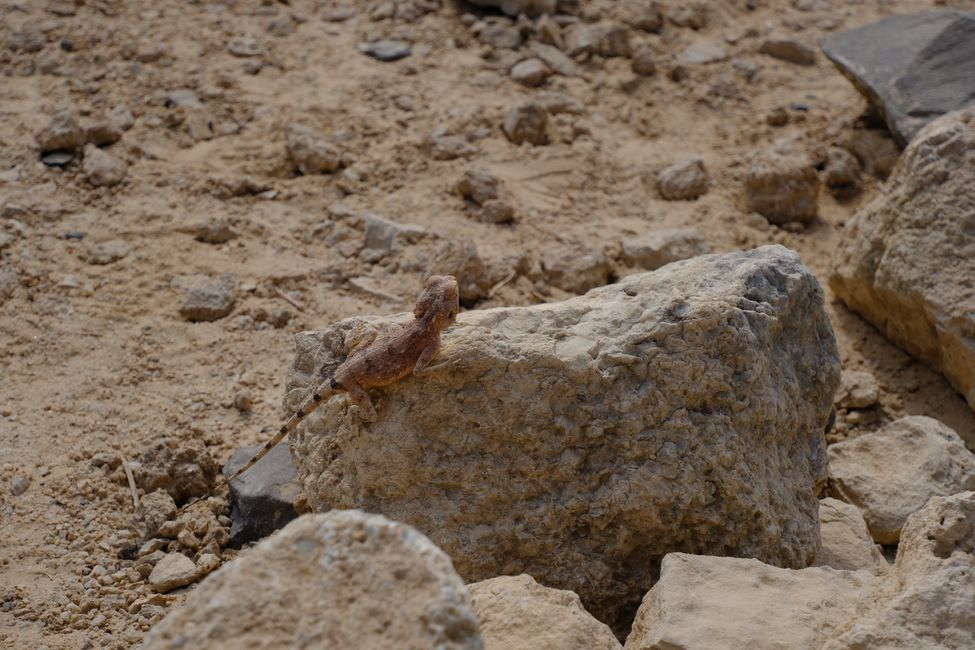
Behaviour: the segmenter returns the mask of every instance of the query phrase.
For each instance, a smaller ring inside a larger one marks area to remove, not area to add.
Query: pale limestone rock
[[[667,264],[710,252],[710,246],[695,228],[676,228],[651,231],[635,237],[629,238],[621,242],[622,259],[627,264],[649,270],[655,270]]]
[[[540,585],[530,575],[502,576],[467,585],[475,613],[479,619],[486,650],[620,650],[621,646],[608,627],[594,618],[584,609],[578,595],[570,591],[554,589]]]
[[[152,590],[162,594],[192,583],[198,579],[200,572],[192,560],[180,553],[174,552],[166,555],[156,563],[148,578],[149,585]]]
[[[879,399],[879,387],[876,379],[872,373],[865,371],[850,371],[844,370],[841,375],[841,382],[835,398],[836,405],[841,408],[868,408],[876,404]]]
[[[895,564],[887,577],[876,582],[873,589],[859,604],[853,620],[836,633],[836,637],[825,644],[822,650],[858,650],[868,648],[882,648],[886,650],[969,650],[975,646],[975,513],[975,492],[968,491],[949,496],[932,498],[922,509],[910,516],[904,526]]]
[[[895,421],[877,431],[829,446],[830,490],[833,496],[859,507],[874,540],[882,544],[897,544],[901,528],[908,516],[921,508],[931,497],[950,494],[975,488],[975,455],[968,451],[956,432],[937,420],[921,416],[908,416]]]
[[[83,172],[87,181],[95,187],[110,187],[118,184],[124,179],[127,173],[127,165],[120,159],[93,145],[87,145],[84,150]]]
[[[637,275],[561,303],[466,312],[444,337],[444,349],[433,371],[370,392],[379,414],[377,423],[363,423],[345,397],[337,396],[308,416],[291,440],[303,490],[314,509],[360,507],[413,524],[451,555],[460,574],[471,582],[505,574],[529,573],[546,586],[576,591],[590,612],[619,631],[629,624],[628,614],[654,582],[654,562],[673,550],[753,556],[781,566],[804,567],[813,559],[820,538],[815,486],[826,479],[824,430],[840,371],[833,334],[824,310],[822,288],[795,253],[776,245],[741,253],[703,256]],[[285,410],[289,412],[348,355],[360,317],[296,336],[298,352],[288,377]],[[405,314],[395,319],[367,319],[382,329],[407,319]]]
[[[975,167],[975,107],[948,114],[925,127],[907,148],[883,192],[853,218],[839,244],[830,285],[841,300],[881,330],[892,342],[939,370],[975,409],[975,281]]]
[[[287,137],[287,151],[290,161],[298,172],[305,175],[312,174],[332,173],[338,170],[342,163],[341,151],[320,133],[310,127],[302,125],[295,125],[290,128]]]
[[[690,200],[695,199],[707,193],[709,185],[709,177],[701,158],[695,156],[677,162],[660,171],[657,177],[657,188],[663,198],[667,200]]]
[[[823,567],[794,570],[777,568],[752,559],[700,556],[673,552],[663,559],[660,579],[644,598],[625,644],[626,650],[671,650],[676,648],[718,650],[779,650],[818,650],[834,631],[846,622],[857,602],[869,589],[876,578],[867,571],[840,571]]]
[[[530,58],[520,62],[511,68],[510,74],[513,80],[528,87],[537,87],[541,85],[552,75],[552,71],[544,62],[537,58]]]
[[[244,648],[439,648],[445,650],[479,650],[484,647],[468,593],[445,554],[416,530],[385,518],[356,511],[334,511],[327,514],[302,516],[206,578],[188,597],[183,607],[175,609],[149,632],[142,648],[156,650],[193,647],[220,650]]]
[[[867,570],[877,574],[885,571],[889,566],[881,551],[871,538],[862,515],[857,507],[833,498],[825,498],[820,501],[820,519],[821,543],[813,566],[824,566],[844,570]]]

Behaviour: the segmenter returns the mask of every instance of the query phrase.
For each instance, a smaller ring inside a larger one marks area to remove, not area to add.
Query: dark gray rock
[[[300,492],[295,469],[288,444],[279,444],[249,470],[230,484],[231,527],[230,536],[231,544],[236,547],[263,538],[282,527],[298,516],[293,504]],[[262,448],[258,445],[239,449],[233,455],[222,471],[228,478],[248,461]]]
[[[945,10],[909,15],[892,16],[858,29],[828,35],[819,41],[823,52],[857,88],[883,116],[889,128],[901,146],[905,146],[924,125],[941,115],[975,102],[975,13]]]
[[[360,43],[358,47],[361,52],[373,58],[383,62],[392,62],[410,56],[412,52],[408,42],[396,40],[380,40],[366,43]]]

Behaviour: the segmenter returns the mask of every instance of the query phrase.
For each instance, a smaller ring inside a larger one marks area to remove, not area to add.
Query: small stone
[[[235,395],[233,401],[234,407],[241,412],[250,412],[253,408],[253,400],[249,391],[245,390],[240,390]]]
[[[134,58],[141,63],[153,63],[162,59],[168,52],[166,45],[160,41],[150,41],[152,42],[141,43],[136,51]]]
[[[486,223],[499,224],[509,223],[514,220],[515,212],[514,206],[506,199],[493,199],[485,202],[478,213],[479,220]]]
[[[89,245],[85,252],[85,261],[94,265],[106,265],[111,264],[129,255],[130,249],[124,241],[116,239],[105,242]]]
[[[746,172],[744,182],[745,195],[748,208],[763,215],[770,223],[777,224],[792,222],[809,223],[818,216],[819,177],[812,162],[804,154],[773,149],[757,156]]]
[[[15,183],[19,180],[20,176],[20,170],[17,166],[1,171],[0,172],[0,183]]]
[[[856,506],[831,498],[825,498],[820,501],[821,542],[813,566],[826,566],[841,570],[868,570],[876,574],[885,571],[889,566],[878,547],[871,538],[863,517]]]
[[[220,567],[221,561],[216,555],[209,553],[203,553],[198,559],[196,564],[201,576],[208,574]]]
[[[397,241],[401,239],[409,243],[415,243],[428,234],[423,227],[413,224],[404,224],[387,219],[368,212],[363,218],[364,224],[364,249],[378,252],[384,255],[390,252],[395,248]]]
[[[675,25],[682,27],[689,27],[695,30],[699,30],[707,25],[708,17],[708,8],[706,0],[693,0],[689,2],[680,3],[672,7],[668,15],[668,19]]]
[[[853,409],[870,408],[879,401],[879,387],[876,379],[872,373],[864,371],[851,371],[843,370],[841,380],[834,402],[838,408]]]
[[[128,131],[134,124],[134,117],[131,112],[126,106],[121,105],[113,108],[108,114],[109,121],[117,128],[122,131]]]
[[[200,539],[190,530],[185,528],[179,532],[176,539],[184,547],[193,550],[198,550],[201,546]]]
[[[25,493],[29,487],[30,481],[28,478],[22,475],[14,475],[10,481],[10,493],[14,496],[19,496]]]
[[[727,51],[724,46],[716,42],[710,41],[698,41],[685,48],[677,57],[678,62],[685,65],[697,65],[713,63],[722,61],[727,58]]]
[[[175,589],[195,582],[200,577],[200,571],[192,561],[181,553],[169,553],[158,562],[152,570],[148,579],[150,588],[157,593],[166,593]]]
[[[651,76],[655,74],[656,70],[655,56],[652,50],[647,47],[641,47],[634,52],[631,62],[631,69],[635,74],[643,76]]]
[[[516,49],[521,45],[522,37],[520,31],[512,25],[504,23],[499,22],[486,25],[478,34],[478,39],[483,43],[492,47],[502,49]]]
[[[825,171],[825,185],[834,191],[840,191],[857,188],[860,181],[860,166],[856,158],[848,151],[839,147],[829,147],[826,152]]]
[[[180,311],[181,315],[188,320],[194,322],[218,320],[226,316],[232,311],[236,298],[236,279],[234,275],[227,273],[216,277],[203,280],[200,284],[186,292]]]
[[[466,307],[472,307],[477,301],[487,298],[492,285],[487,269],[479,254],[475,242],[467,240],[445,240],[439,245],[432,262],[427,270],[429,275],[440,274],[448,274],[457,278],[460,303]]]
[[[232,39],[228,45],[228,49],[234,56],[247,58],[250,57],[262,56],[265,52],[264,48],[255,38],[248,36],[242,36]]]
[[[535,22],[535,32],[539,41],[544,44],[552,46],[560,49],[565,46],[560,26],[550,15],[543,15]]]
[[[663,28],[664,17],[660,5],[652,0],[626,0],[622,3],[623,21],[633,28],[649,32],[659,33]]]
[[[815,51],[811,48],[795,40],[784,38],[778,38],[765,40],[758,51],[777,59],[796,64],[807,66],[814,65],[816,60]]]
[[[177,508],[172,496],[163,489],[156,489],[141,497],[139,514],[145,528],[144,537],[149,538],[153,537],[159,533],[161,527],[175,516]],[[152,548],[141,554],[150,553],[154,550],[158,550],[161,546],[157,548]]]
[[[75,151],[83,146],[85,139],[84,132],[76,121],[71,111],[66,110],[57,113],[52,117],[48,125],[36,134],[35,138],[42,153],[61,151]]]
[[[581,77],[583,75],[578,65],[561,50],[556,47],[535,41],[530,43],[531,51],[554,72],[557,74],[568,77]]]
[[[603,286],[608,283],[610,269],[608,261],[602,253],[582,251],[568,246],[558,246],[548,250],[542,255],[541,266],[546,280],[551,284],[567,292],[581,294],[595,287]]]
[[[359,43],[358,47],[359,51],[377,60],[384,62],[392,62],[411,56],[412,52],[409,42],[398,40],[379,40],[377,41]]]
[[[543,84],[552,73],[551,69],[543,62],[537,58],[531,58],[520,62],[511,69],[510,75],[513,80],[527,87],[537,87]]]
[[[239,236],[233,229],[229,221],[225,219],[215,219],[215,220],[199,224],[194,228],[194,239],[200,242],[212,244],[221,244],[234,239]]]
[[[98,146],[105,146],[113,144],[117,142],[121,139],[123,132],[122,128],[118,124],[107,117],[95,121],[88,124],[84,127],[85,138],[86,142]]]
[[[75,158],[74,153],[67,151],[55,151],[43,155],[41,158],[42,163],[47,166],[52,167],[66,168]]]
[[[777,107],[767,114],[766,119],[767,124],[774,127],[781,127],[787,125],[790,119],[788,111],[782,107]]]
[[[127,167],[123,161],[117,158],[93,145],[87,145],[84,150],[83,171],[87,181],[95,187],[110,187],[116,185],[126,177]]]
[[[574,98],[562,93],[547,91],[536,93],[535,98],[536,102],[550,115],[566,114],[579,115],[585,113],[585,108],[583,104]]]
[[[502,198],[504,191],[501,180],[485,169],[473,169],[467,171],[456,186],[457,192],[465,198],[480,206],[490,200]]]
[[[342,164],[342,155],[339,149],[313,128],[301,125],[295,125],[290,128],[287,137],[287,149],[289,157],[296,170],[303,175],[311,174],[332,173],[338,170]]]
[[[657,177],[657,188],[663,198],[667,200],[690,200],[695,199],[707,193],[709,185],[709,178],[702,159],[698,157],[691,157],[673,164],[662,170]]]
[[[158,538],[152,538],[144,543],[138,550],[136,554],[136,558],[142,558],[155,552],[163,550],[167,545],[168,541]],[[175,504],[173,504],[173,514],[175,514]]]
[[[502,128],[509,141],[517,145],[528,142],[534,145],[543,145],[548,143],[547,127],[548,119],[547,113],[539,104],[530,103],[512,107],[505,118]]]
[[[467,158],[477,153],[477,148],[466,141],[464,138],[437,130],[426,140],[426,149],[431,158],[442,161],[453,160],[461,158]]]
[[[190,109],[203,107],[203,104],[193,90],[185,89],[176,89],[165,94],[165,106],[169,107],[188,108]]]
[[[695,228],[678,228],[676,229],[663,229],[649,232],[642,235],[625,239],[622,243],[622,258],[626,264],[649,270],[655,270],[670,263],[709,253],[711,247]]]
[[[294,32],[297,26],[297,22],[290,14],[285,14],[270,21],[267,26],[267,31],[272,35],[281,38],[289,36]]]

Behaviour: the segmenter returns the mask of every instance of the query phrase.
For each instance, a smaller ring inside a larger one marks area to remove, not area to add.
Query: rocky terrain
[[[0,648],[74,648],[295,646],[513,648],[803,647],[973,647],[975,551],[975,193],[975,108],[956,110],[971,96],[973,27],[973,1],[697,0],[692,2],[627,0],[226,0],[222,1],[2,0],[0,18]],[[177,515],[177,508],[208,492],[235,451],[264,442],[319,376],[344,358],[366,329],[395,327],[431,273],[455,274],[465,310],[445,337],[442,368],[374,392],[379,419],[367,424],[338,396],[308,420],[269,464],[277,473],[215,496]],[[888,15],[938,10],[919,23],[897,19],[845,36]],[[252,549],[245,545],[312,510]],[[246,518],[270,507],[274,517],[257,523]]]

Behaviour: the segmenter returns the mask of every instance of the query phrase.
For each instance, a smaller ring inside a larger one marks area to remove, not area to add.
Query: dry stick
[[[272,287],[275,294],[290,304],[298,310],[303,312],[304,308],[302,303],[292,298],[284,292],[276,287]]]
[[[513,269],[505,278],[497,283],[489,290],[488,294],[488,298],[492,298],[498,290],[499,290],[517,276],[517,272]]]
[[[126,475],[131,494],[133,501],[134,509],[138,512],[139,506],[139,501],[138,494],[133,474],[124,456],[120,451],[119,456],[121,460],[123,469]]]

